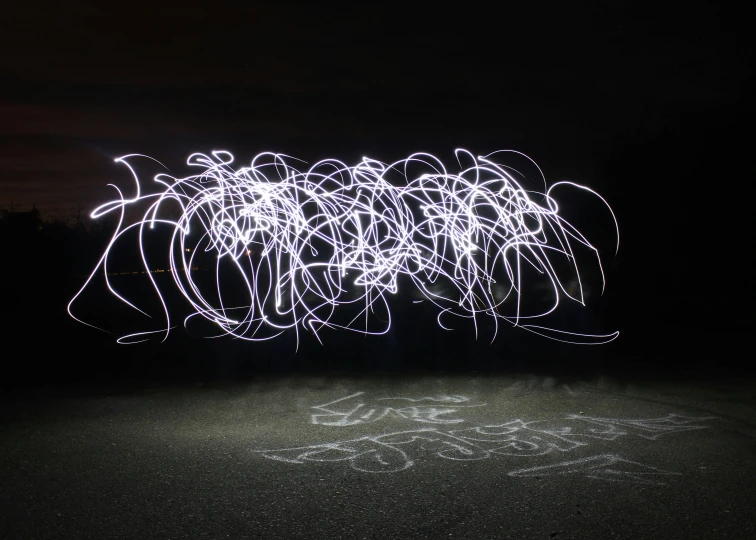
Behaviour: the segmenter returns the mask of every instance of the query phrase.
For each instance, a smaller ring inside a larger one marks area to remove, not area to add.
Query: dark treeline
[[[412,303],[413,297],[402,290],[390,300],[394,320],[388,336],[368,337],[343,331],[323,332],[324,345],[305,333],[297,349],[293,333],[260,344],[228,339],[208,340],[182,329],[181,321],[166,341],[125,346],[115,343],[132,322],[101,282],[94,285],[79,309],[114,333],[97,331],[71,319],[65,307],[95,266],[112,233],[114,222],[90,220],[78,210],[66,218],[44,219],[35,209],[4,209],[0,214],[2,327],[4,348],[1,361],[7,385],[16,381],[144,378],[174,380],[249,375],[262,372],[456,370],[632,374],[653,377],[663,373],[670,376],[752,373],[754,364],[747,353],[752,325],[753,287],[749,265],[754,215],[746,189],[748,167],[745,140],[720,135],[742,133],[743,116],[717,111],[697,110],[618,140],[610,158],[596,170],[605,183],[595,186],[615,209],[621,232],[620,255],[614,258],[612,242],[604,242],[607,280],[606,293],[586,308],[567,309],[559,315],[572,329],[587,327],[588,332],[620,331],[619,339],[604,346],[574,346],[557,343],[505,325],[492,345],[490,328],[483,328],[476,340],[472,325],[460,321],[454,333],[439,329],[433,310]],[[568,216],[581,229],[599,231],[605,217],[575,212]],[[117,270],[142,270],[124,259]]]
[[[163,343],[161,335],[144,344],[119,345],[116,338],[134,330],[160,328],[146,318],[133,318],[134,313],[113,298],[100,277],[75,305],[74,314],[111,332],[100,331],[75,321],[66,311],[69,302],[85,282],[109,243],[116,222],[104,220],[92,221],[77,211],[69,219],[44,219],[35,208],[28,210],[5,210],[0,217],[0,236],[4,252],[2,271],[3,329],[5,348],[2,361],[6,385],[45,381],[148,379],[177,380],[245,376],[263,372],[342,371],[349,372],[435,370],[439,371],[565,369],[595,367],[611,349],[562,345],[502,325],[495,342],[491,344],[493,327],[483,323],[476,338],[473,325],[461,320],[453,332],[441,330],[436,321],[437,310],[414,303],[412,294],[398,294],[391,297],[392,329],[386,336],[367,336],[345,331],[323,331],[321,345],[310,333],[302,332],[298,345],[293,331],[261,344],[226,338],[211,340],[178,326]],[[138,303],[153,294],[145,275],[114,277],[125,290],[135,291]],[[141,271],[138,259],[121,260],[113,271]],[[582,322],[595,323],[596,310],[587,313]],[[170,290],[172,277],[159,276]]]
[[[634,339],[622,339],[604,346],[579,346],[562,344],[502,325],[495,342],[491,343],[492,327],[481,323],[477,339],[472,325],[460,320],[454,332],[444,331],[436,324],[436,309],[412,303],[414,296],[398,294],[391,298],[393,324],[387,336],[367,336],[344,331],[323,331],[323,345],[304,331],[298,345],[292,331],[267,342],[253,343],[225,338],[211,340],[186,330],[180,324],[163,343],[161,335],[145,344],[119,345],[115,340],[132,329],[148,329],[146,325],[130,327],[129,310],[120,309],[103,283],[95,283],[78,305],[74,313],[113,332],[98,331],[72,319],[66,311],[67,304],[82,286],[107,246],[115,223],[90,221],[78,215],[70,219],[43,219],[35,209],[25,211],[5,211],[0,220],[0,235],[5,255],[2,266],[3,329],[5,349],[2,359],[5,386],[83,381],[118,382],[132,380],[189,381],[253,376],[260,373],[333,372],[479,371],[484,372],[521,371],[593,376],[600,373],[657,376],[662,372],[675,377],[711,365],[705,358],[690,356],[690,347],[682,347],[672,334],[668,348]],[[589,331],[610,331],[617,318],[609,295],[594,306],[563,310],[561,322],[582,325]],[[119,277],[119,284],[137,291],[137,300],[147,299],[148,285],[143,275]],[[122,270],[140,270],[125,263]],[[162,276],[170,289],[171,277]],[[638,334],[638,324],[629,332]]]

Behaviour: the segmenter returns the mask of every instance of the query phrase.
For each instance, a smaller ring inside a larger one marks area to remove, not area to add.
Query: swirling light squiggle
[[[116,159],[130,170],[137,190],[130,199],[115,185],[119,197],[93,210],[93,219],[118,211],[119,217],[113,236],[91,275],[69,303],[69,315],[88,325],[72,313],[73,304],[101,272],[110,292],[131,308],[148,315],[117,290],[108,272],[109,259],[127,234],[137,234],[141,262],[162,308],[165,324],[158,330],[134,333],[118,338],[120,343],[136,343],[160,332],[166,340],[174,324],[169,303],[154,276],[143,244],[153,228],[170,228],[167,257],[173,284],[192,307],[184,325],[197,316],[213,324],[221,334],[252,341],[271,339],[291,329],[299,340],[303,329],[319,339],[322,328],[342,328],[370,334],[385,334],[391,326],[390,295],[397,293],[400,276],[411,279],[419,299],[436,305],[438,325],[447,330],[446,319],[454,316],[472,320],[477,334],[481,316],[494,320],[494,340],[501,321],[546,337],[570,343],[600,344],[613,340],[619,334],[581,334],[531,323],[557,309],[561,299],[586,305],[574,247],[582,246],[594,254],[604,288],[604,273],[598,251],[577,229],[560,216],[553,190],[565,186],[593,193],[608,207],[619,239],[616,219],[607,202],[591,188],[565,181],[547,187],[541,169],[529,158],[516,151],[502,151],[479,157],[462,149],[455,151],[458,168],[453,173],[435,156],[420,152],[389,165],[366,157],[353,167],[334,159],[323,160],[300,172],[296,158],[276,153],[260,153],[246,167],[232,169],[234,158],[227,150],[192,154],[186,163],[201,170],[200,174],[179,178],[163,173],[153,177],[158,190],[145,194],[132,160],[148,157],[135,154]],[[525,190],[517,179],[520,173],[497,161],[506,152],[522,156],[536,167],[544,183],[544,191]],[[537,275],[552,293],[550,302],[534,310],[525,304],[526,274]],[[214,280],[209,284],[192,271],[199,259],[212,260]],[[570,294],[563,275],[566,261],[571,278],[577,280],[577,294]]]

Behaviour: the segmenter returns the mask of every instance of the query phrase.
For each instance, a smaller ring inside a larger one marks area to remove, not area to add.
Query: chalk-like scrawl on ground
[[[286,449],[258,451],[268,458],[291,463],[301,464],[307,462],[349,462],[350,466],[358,471],[375,473],[398,472],[412,467],[414,463],[408,452],[412,449],[434,453],[443,458],[457,460],[475,460],[488,458],[490,454],[480,447],[452,434],[439,431],[433,428],[428,428],[374,436],[367,436],[351,440]]]
[[[659,478],[667,476],[680,476],[681,473],[671,472],[625,459],[613,454],[606,454],[541,466],[521,469],[509,472],[508,476],[519,477],[537,477],[573,474],[580,474],[586,477],[595,479],[618,482],[631,482],[635,483],[665,485]]]
[[[657,440],[662,435],[706,428],[707,426],[695,423],[705,420],[710,420],[715,417],[692,417],[676,414],[669,414],[665,417],[642,419],[624,419],[593,417],[582,415],[568,414],[566,420],[571,421],[571,425],[555,424],[545,421],[523,422],[519,420],[497,425],[472,428],[468,430],[473,434],[467,437],[485,441],[487,436],[512,435],[517,441],[524,440],[548,441],[551,447],[561,450],[566,446],[573,447],[586,445],[590,439],[597,439],[611,441],[623,436],[632,436],[650,440]]]
[[[363,391],[353,394],[324,404],[312,406],[317,412],[313,413],[311,417],[312,424],[331,426],[348,426],[376,422],[388,417],[401,418],[425,424],[452,424],[461,423],[466,420],[453,416],[462,409],[482,406],[486,404],[469,404],[470,399],[466,397],[457,395],[445,395],[415,398],[403,397],[366,398]]]
[[[624,436],[638,436],[648,440],[656,440],[660,435],[695,429],[704,429],[709,426],[694,423],[711,419],[711,417],[694,418],[675,414],[670,414],[662,418],[633,420],[585,417],[581,415],[568,415],[566,419],[574,424],[569,426],[553,426],[547,421],[526,422],[518,419],[500,424],[445,431],[429,428],[365,436],[353,439],[299,447],[255,451],[267,458],[295,464],[310,462],[346,462],[355,470],[374,473],[391,473],[408,469],[415,464],[413,456],[429,453],[441,458],[462,461],[486,459],[494,455],[523,457],[544,455],[555,451],[566,452],[582,447],[587,447],[595,440],[611,441]],[[597,470],[594,466],[597,462],[591,465],[591,477],[606,479],[621,479],[617,468]],[[532,469],[520,469],[517,476],[522,476]],[[634,463],[623,459],[622,463]],[[345,423],[332,425],[350,425]],[[584,463],[578,460],[573,463]]]
[[[475,427],[462,430],[455,430],[451,433],[486,449],[488,453],[515,456],[527,456],[542,455],[555,450],[565,452],[587,444],[559,434],[558,430],[539,429],[540,421],[525,422],[518,419],[501,424]]]
[[[713,419],[715,417],[707,417],[697,418],[674,414],[670,414],[665,417],[653,419],[628,419],[624,420],[618,419],[592,417],[571,414],[567,419],[586,421],[599,427],[589,428],[587,433],[581,433],[582,436],[613,439],[620,435],[630,434],[650,440],[657,440],[661,435],[685,431],[701,429],[707,426],[693,424],[697,421]]]

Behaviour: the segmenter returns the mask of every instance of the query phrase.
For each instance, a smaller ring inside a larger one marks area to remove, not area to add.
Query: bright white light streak
[[[135,196],[128,198],[114,185],[119,197],[96,208],[91,214],[94,219],[119,210],[117,227],[97,266],[68,305],[69,315],[88,325],[73,314],[73,305],[99,272],[105,273],[106,287],[116,298],[144,315],[151,316],[115,290],[108,276],[108,258],[123,244],[125,232],[137,230],[141,263],[162,309],[163,328],[121,336],[119,343],[136,343],[158,333],[166,339],[172,329],[169,302],[155,277],[143,243],[154,228],[172,228],[166,247],[169,271],[177,291],[186,298],[194,311],[184,318],[184,325],[198,316],[217,326],[218,334],[253,341],[271,340],[288,330],[312,332],[319,341],[321,328],[337,328],[378,335],[387,333],[391,324],[390,295],[397,293],[400,276],[415,283],[416,295],[438,307],[437,323],[445,330],[452,329],[440,320],[449,316],[472,320],[477,335],[481,316],[494,320],[494,340],[502,321],[548,338],[568,343],[597,344],[613,341],[619,332],[603,335],[584,334],[528,323],[554,312],[563,300],[585,305],[583,282],[573,246],[578,244],[593,254],[604,292],[605,274],[598,251],[579,230],[562,218],[552,192],[558,187],[580,189],[596,196],[609,210],[619,242],[617,219],[605,199],[586,186],[562,180],[549,187],[539,166],[519,151],[503,150],[482,157],[461,148],[455,151],[459,172],[451,172],[438,157],[420,152],[389,165],[366,157],[353,167],[334,159],[323,159],[304,171],[301,160],[270,152],[259,153],[246,168],[233,169],[234,156],[224,150],[192,154],[186,162],[202,172],[179,179],[163,172],[153,178],[154,191],[148,193],[131,161],[146,157],[135,153],[115,160],[127,166],[136,184]],[[496,161],[507,153],[524,157],[537,169],[544,191],[525,189],[516,178],[526,178],[512,167]],[[546,305],[530,292],[527,271],[538,276],[553,295]],[[211,287],[191,269],[203,263],[215,274]],[[578,298],[567,293],[567,282],[578,283]]]

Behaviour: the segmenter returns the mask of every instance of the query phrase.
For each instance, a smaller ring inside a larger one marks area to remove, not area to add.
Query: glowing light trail
[[[604,275],[598,251],[578,230],[561,217],[553,192],[560,186],[587,191],[599,198],[607,207],[619,239],[616,219],[605,199],[586,186],[561,181],[548,187],[538,165],[518,151],[500,151],[480,157],[460,148],[454,173],[432,154],[416,153],[391,165],[367,158],[352,166],[330,158],[301,171],[301,161],[282,154],[260,153],[246,167],[232,168],[233,156],[225,151],[192,154],[186,163],[202,172],[179,179],[163,172],[154,177],[155,192],[145,191],[133,162],[148,156],[128,155],[115,160],[129,168],[135,184],[135,195],[129,198],[117,187],[118,197],[92,211],[93,219],[116,212],[120,217],[110,242],[89,278],[68,305],[69,315],[88,325],[73,314],[72,306],[98,275],[103,275],[109,291],[128,306],[150,316],[116,289],[108,271],[109,259],[127,236],[137,235],[141,264],[161,307],[164,323],[159,329],[121,336],[120,343],[136,343],[158,333],[166,337],[175,326],[168,300],[153,276],[144,242],[155,228],[168,228],[170,235],[166,255],[173,284],[192,307],[183,325],[198,317],[214,324],[220,334],[253,341],[272,339],[288,330],[309,332],[319,339],[322,328],[340,328],[372,334],[385,334],[391,326],[390,296],[397,293],[400,278],[413,281],[418,299],[436,305],[438,325],[447,330],[452,316],[470,320],[477,330],[481,316],[494,320],[494,340],[501,321],[558,341],[592,344],[607,343],[619,334],[585,335],[531,323],[555,311],[561,299],[586,305],[575,248],[588,249],[600,271],[603,293]],[[537,169],[545,188],[541,191],[525,190],[519,172],[497,161],[506,152],[525,158]],[[552,292],[549,303],[534,307],[525,301],[532,275]],[[209,284],[190,269],[198,268],[199,260],[210,261],[215,279]],[[577,279],[576,295],[563,283]]]

